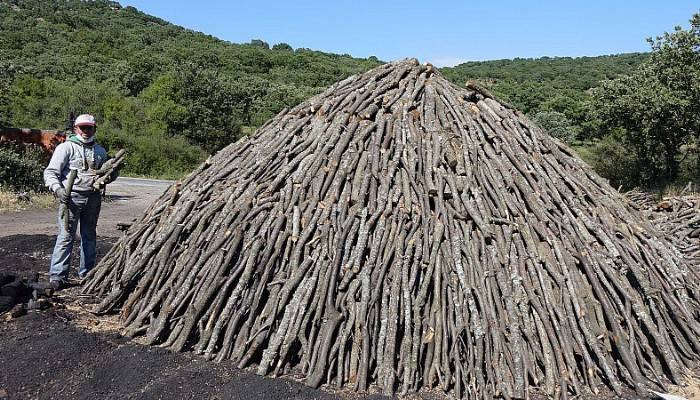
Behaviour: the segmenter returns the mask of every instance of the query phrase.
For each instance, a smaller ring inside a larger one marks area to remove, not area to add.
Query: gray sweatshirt
[[[105,149],[98,144],[87,146],[69,141],[67,141],[57,146],[47,167],[44,171],[44,181],[46,186],[54,193],[59,187],[65,187],[67,181],[67,177],[71,169],[77,169],[78,173],[74,182],[73,191],[82,192],[94,192],[95,190],[92,185],[95,179],[95,171],[99,169],[103,164],[109,158]],[[111,180],[116,179],[115,175]]]

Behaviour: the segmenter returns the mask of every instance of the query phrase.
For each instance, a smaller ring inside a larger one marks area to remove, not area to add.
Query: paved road
[[[163,180],[140,178],[124,177],[120,177],[113,183],[108,186],[111,191],[119,190],[124,187],[132,187],[136,186],[140,187],[157,188],[161,188],[165,189],[175,182],[171,180]]]
[[[136,178],[120,177],[114,183],[107,185],[107,199],[103,201],[98,226],[98,234],[106,236],[119,236],[120,232],[116,228],[117,222],[129,222],[139,215],[175,181]],[[0,212],[0,237],[21,234],[56,234],[56,209],[52,210],[30,210],[19,212]]]

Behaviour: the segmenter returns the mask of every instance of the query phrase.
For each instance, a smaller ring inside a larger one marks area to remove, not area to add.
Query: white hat
[[[92,126],[96,126],[95,117],[89,114],[81,114],[75,119],[74,124],[76,126],[87,125]]]

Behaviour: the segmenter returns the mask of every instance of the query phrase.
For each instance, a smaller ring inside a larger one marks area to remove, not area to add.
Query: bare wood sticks
[[[294,371],[310,385],[334,384],[365,392],[372,387],[388,395],[435,387],[463,398],[527,398],[536,393],[559,398],[603,391],[645,393],[679,381],[698,364],[700,352],[700,281],[696,264],[681,255],[700,256],[698,244],[668,240],[632,204],[599,177],[563,144],[545,134],[520,113],[474,84],[461,88],[449,83],[431,66],[405,59],[347,79],[296,107],[281,112],[252,135],[220,151],[152,204],[90,275],[83,291],[101,297],[95,313],[121,312],[126,334],[144,335],[147,342],[176,350],[191,350],[217,360],[230,359],[261,374],[279,375]],[[674,206],[667,219],[685,222],[665,232],[699,236],[699,215]]]

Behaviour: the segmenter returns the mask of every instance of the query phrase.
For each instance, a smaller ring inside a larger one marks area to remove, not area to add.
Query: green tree
[[[21,72],[20,67],[10,61],[0,59],[0,71],[4,71],[0,75],[0,127],[9,125],[12,115],[10,106],[11,102],[11,97],[10,92],[15,75]]]
[[[237,120],[237,107],[242,103],[236,91],[234,82],[201,63],[184,62],[177,66],[175,70],[158,78],[144,93],[143,98],[146,103],[146,115],[156,129],[162,129],[170,135],[184,137],[191,143],[197,145],[211,153],[216,151],[240,138],[240,126]]]
[[[0,187],[9,188],[15,190],[23,190],[40,191],[45,190],[43,187],[43,172],[45,161],[42,156],[42,152],[38,149],[26,148],[10,146],[2,146],[0,149]]]
[[[177,177],[195,168],[206,156],[240,137],[239,121],[247,125],[246,132],[262,123],[285,107],[293,106],[338,80],[376,66],[381,62],[309,50],[296,51],[282,42],[271,51],[268,44],[261,41],[245,44],[235,44],[179,27],[163,20],[108,0],[82,1],[0,0],[0,125],[63,130],[69,110],[93,113],[99,121],[98,140],[110,149],[126,148],[129,156],[123,172],[132,174]]]
[[[620,187],[626,189],[631,189],[636,186],[641,182],[641,174],[638,161],[633,152],[629,151],[622,138],[625,133],[621,130],[614,130],[607,135],[599,139],[594,140],[590,145],[576,148],[577,153],[603,177],[607,178],[614,187]]]
[[[687,30],[677,26],[674,32],[649,40],[652,50],[651,58],[630,75],[603,82],[601,86],[592,90],[593,116],[600,119],[607,129],[623,129],[622,140],[635,155],[643,184],[655,184],[672,181],[678,175],[681,147],[698,141],[700,133],[700,51],[700,14],[695,14],[691,21],[691,28]]]
[[[542,111],[544,112],[539,112],[533,117],[533,121],[542,128],[550,135],[570,144],[576,139],[576,132],[572,126],[572,122],[567,118],[565,114],[555,111]]]
[[[67,114],[66,107],[69,88],[51,79],[40,79],[28,74],[16,76],[8,91],[9,102],[8,107],[11,118],[8,124],[18,127],[27,127],[62,128]]]
[[[250,45],[254,47],[257,47],[262,48],[268,50],[270,49],[270,47],[268,43],[262,40],[258,39],[254,39],[250,41]]]
[[[286,43],[279,43],[274,45],[273,44],[272,50],[279,51],[293,51],[293,47]]]
[[[122,62],[115,65],[116,78],[118,85],[122,87],[126,95],[131,96],[136,96],[147,87],[150,85],[156,73],[156,68],[151,58],[146,55],[139,55],[132,60],[127,62]]]

